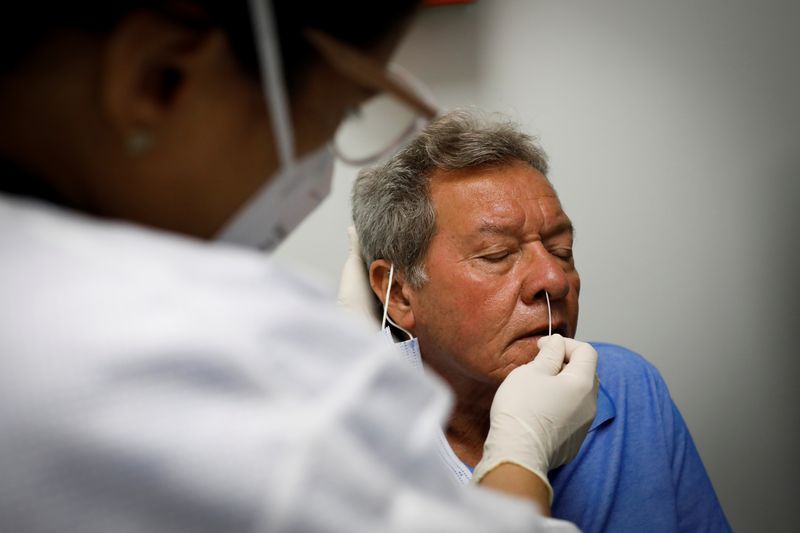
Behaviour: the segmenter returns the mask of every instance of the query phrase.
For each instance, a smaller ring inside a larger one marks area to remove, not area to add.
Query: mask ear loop
[[[272,3],[272,1],[256,0],[250,0],[249,4],[258,50],[259,67],[262,81],[262,90],[265,97],[280,160],[280,168],[287,168],[294,165],[295,148],[293,131],[282,67]]]
[[[394,267],[393,262],[390,267],[388,284],[383,307],[383,316],[381,326],[381,330],[385,329],[387,321],[392,325],[403,332],[408,336],[408,340],[412,340],[414,337],[410,332],[398,325],[388,316],[388,308],[389,298],[393,280]]]

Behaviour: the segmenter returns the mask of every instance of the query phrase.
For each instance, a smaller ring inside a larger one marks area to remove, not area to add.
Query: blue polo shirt
[[[601,383],[595,420],[576,458],[566,465],[550,472],[549,476],[555,493],[552,509],[553,516],[572,521],[585,532],[730,532],[730,528],[685,423],[670,396],[666,385],[656,368],[637,354],[619,346],[601,343],[592,343],[599,355],[598,372]]]

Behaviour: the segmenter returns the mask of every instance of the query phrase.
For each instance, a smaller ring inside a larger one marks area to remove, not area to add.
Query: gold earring
[[[126,139],[126,147],[129,154],[133,157],[138,157],[150,150],[154,143],[154,138],[151,132],[145,129],[135,129],[129,133]]]

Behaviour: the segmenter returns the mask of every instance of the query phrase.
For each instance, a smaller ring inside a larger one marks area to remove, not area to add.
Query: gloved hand
[[[376,301],[369,282],[368,273],[364,260],[361,255],[358,237],[353,225],[347,227],[350,243],[350,251],[343,268],[340,281],[337,301],[339,305],[359,316],[375,324],[375,330],[380,329],[381,317],[376,311]]]
[[[472,480],[476,484],[492,469],[504,463],[513,463],[525,468],[540,477],[547,485],[552,503],[553,492],[546,472],[571,460],[577,453],[595,416],[599,382],[596,377],[597,353],[591,345],[555,334],[539,340],[540,351],[532,362],[514,369],[498,388],[490,412],[490,428],[481,460],[475,468]]]

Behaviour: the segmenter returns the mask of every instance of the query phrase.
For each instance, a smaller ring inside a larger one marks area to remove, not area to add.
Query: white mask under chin
[[[380,332],[380,336],[394,348],[401,355],[404,360],[419,371],[423,371],[423,366],[421,354],[417,338],[410,338],[404,341],[395,341],[394,337],[389,327],[386,327]]]
[[[273,135],[279,159],[279,169],[241,209],[232,216],[217,235],[217,239],[268,250],[274,249],[330,192],[333,170],[334,154],[330,145],[326,145],[299,160],[295,160],[294,137],[272,11],[272,2],[263,0],[249,0],[265,101],[272,124]]]

